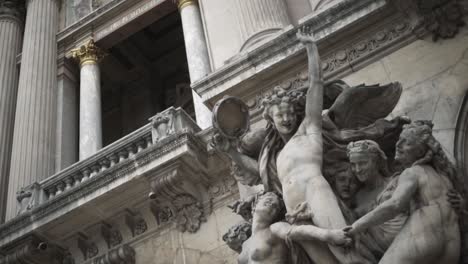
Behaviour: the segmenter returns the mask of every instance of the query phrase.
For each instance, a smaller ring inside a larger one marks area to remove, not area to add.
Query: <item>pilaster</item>
[[[242,51],[253,45],[271,36],[280,31],[285,27],[291,23],[287,12],[287,8],[284,0],[252,0],[248,1],[242,0],[236,0],[238,19],[241,33],[244,43],[241,49]]]
[[[6,0],[0,0],[0,223],[3,222],[6,206],[8,188],[8,177],[10,165],[11,151],[13,135],[13,128],[14,124],[18,81],[18,71],[16,63],[16,56],[20,53],[22,37],[22,33],[24,9],[23,5],[20,1]]]

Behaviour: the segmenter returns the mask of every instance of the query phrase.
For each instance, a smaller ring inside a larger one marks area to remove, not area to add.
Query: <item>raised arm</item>
[[[315,128],[321,130],[323,103],[323,83],[321,65],[317,46],[312,32],[309,27],[304,27],[298,30],[297,35],[298,39],[305,45],[307,51],[309,74],[309,86],[306,97],[306,105],[304,122],[307,122],[307,127]]]
[[[349,233],[354,234],[361,232],[372,226],[379,225],[395,217],[407,209],[413,196],[416,192],[418,188],[418,176],[414,170],[410,168],[404,171],[399,177],[397,186],[391,198],[381,204],[373,210],[362,217],[353,224]]]

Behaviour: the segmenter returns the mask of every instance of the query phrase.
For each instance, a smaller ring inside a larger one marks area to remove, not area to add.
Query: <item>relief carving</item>
[[[396,4],[402,11],[415,19],[417,24],[416,27],[420,26],[432,34],[433,40],[454,38],[458,33],[460,28],[466,25],[465,19],[468,12],[468,2],[465,0],[394,0]]]
[[[151,207],[153,213],[159,223],[163,223],[169,221],[173,216],[176,221],[177,228],[182,232],[186,232],[195,233],[200,227],[201,223],[206,221],[206,216],[210,213],[211,207],[211,198],[209,194],[207,181],[202,174],[193,171],[189,172],[181,163],[176,165],[157,175],[159,176],[150,179],[152,192],[148,195],[153,201]]]
[[[135,213],[128,209],[126,211],[125,218],[125,222],[131,231],[133,237],[140,235],[146,232],[148,228],[147,224],[143,217],[139,214]]]
[[[35,264],[51,263],[52,264],[67,264],[71,263],[69,257],[70,255],[68,251],[35,235],[30,235],[19,240],[8,246],[8,248],[3,250],[5,251],[3,258],[0,255],[0,264],[16,264],[20,263]]]
[[[123,245],[119,247],[111,250],[106,254],[98,257],[94,259],[92,263],[95,264],[134,264],[135,262],[135,251],[132,246],[127,245]]]

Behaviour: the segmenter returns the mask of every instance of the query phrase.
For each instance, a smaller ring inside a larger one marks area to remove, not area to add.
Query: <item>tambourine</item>
[[[240,99],[236,97],[231,96],[227,96],[222,99],[218,101],[215,105],[213,109],[213,127],[217,129],[219,133],[227,138],[233,139],[237,139],[241,137],[247,133],[249,129],[250,121],[248,106]]]

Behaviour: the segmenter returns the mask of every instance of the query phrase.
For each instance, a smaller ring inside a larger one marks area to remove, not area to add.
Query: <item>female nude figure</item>
[[[323,155],[322,132],[323,81],[321,74],[321,68],[316,43],[308,28],[304,28],[298,32],[297,36],[307,49],[309,65],[309,88],[306,95],[305,116],[297,130],[290,138],[278,156],[277,161],[278,177],[282,185],[283,196],[288,213],[294,212],[297,207],[301,207],[301,204],[306,203],[310,210],[313,224],[320,228],[333,229],[344,227],[346,223],[338,203],[337,198],[321,171]],[[341,263],[372,263],[351,250],[346,251],[342,248],[330,247],[333,255],[321,244],[310,241],[300,241],[301,246],[316,263],[337,263],[336,259]]]
[[[454,264],[458,262],[460,253],[460,233],[458,223],[458,216],[446,196],[453,187],[461,186],[455,176],[455,171],[445,155],[440,145],[432,134],[432,123],[425,121],[417,121],[409,125],[405,125],[397,144],[396,159],[403,164],[406,168],[399,177],[396,188],[390,198],[383,202],[374,209],[355,222],[351,227],[347,228],[350,235],[360,233],[370,228],[381,224],[410,208],[409,217],[379,263],[386,264],[394,263],[405,264],[434,263]]]
[[[338,229],[334,230],[328,230],[319,228],[312,225],[296,226],[291,225],[285,222],[277,222],[284,217],[284,205],[278,196],[272,192],[267,192],[259,197],[254,207],[252,223],[252,235],[248,240],[243,243],[241,252],[238,258],[238,264],[297,264],[307,264],[312,263],[301,258],[301,262],[296,262],[291,258],[290,249],[285,241],[314,240],[333,244],[338,246],[347,244],[351,242],[350,238],[346,237],[344,232]]]
[[[353,211],[355,216],[360,217],[367,213],[390,198],[396,186],[398,176],[391,177],[387,168],[387,157],[376,142],[371,140],[360,140],[362,141],[351,142],[347,148],[347,154],[349,158],[351,166],[351,170],[361,184],[361,188],[355,193],[355,198],[356,206]],[[383,223],[370,228],[359,237],[364,246],[379,260],[391,244],[396,236],[401,230],[407,219],[408,215],[407,211],[404,211]],[[356,220],[354,218],[351,223]]]

